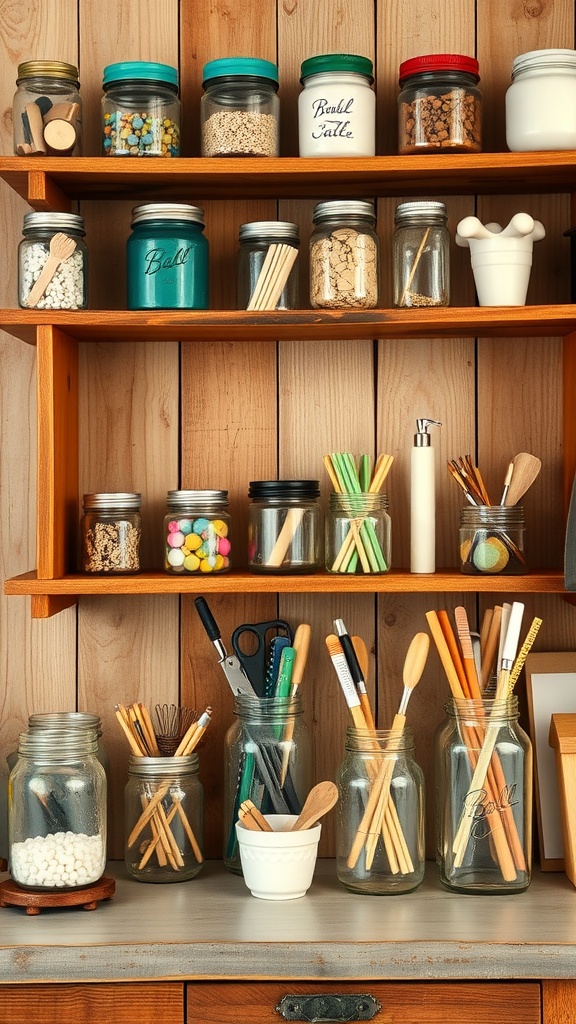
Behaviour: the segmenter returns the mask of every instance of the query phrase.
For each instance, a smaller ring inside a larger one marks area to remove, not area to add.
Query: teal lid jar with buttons
[[[199,207],[181,203],[149,203],[134,207],[132,214],[132,231],[127,243],[127,309],[207,309],[209,302],[209,245],[204,233],[204,211]]]
[[[178,95],[178,72],[176,68],[157,62],[125,61],[109,65],[104,68],[103,76],[102,121],[102,151],[104,156],[149,156],[174,157],[180,155],[180,133],[181,107]]]

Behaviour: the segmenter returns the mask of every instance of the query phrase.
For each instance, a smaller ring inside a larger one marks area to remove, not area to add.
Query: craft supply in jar
[[[258,221],[240,225],[239,233],[238,284],[238,307],[242,309],[294,309],[299,307],[299,288],[297,258],[299,243],[299,229],[297,224],[280,221]]]
[[[399,154],[445,151],[454,152],[479,152],[481,148],[481,123],[482,97],[478,88],[479,76],[478,61],[472,57],[456,54],[429,54],[415,57],[401,63],[399,71]]]
[[[251,500],[248,511],[248,566],[251,571],[262,573],[304,573],[314,571],[320,567],[322,554],[321,517],[319,503],[319,482],[315,480],[273,480],[269,481],[251,481],[249,487],[249,496]]]
[[[395,211],[395,231],[392,244],[394,291],[394,305],[400,307],[448,306],[449,302],[449,250],[450,240],[448,231],[446,207],[442,202],[430,201],[415,201],[400,204]]]
[[[391,521],[388,512],[388,499],[385,493],[331,493],[329,511],[325,521],[325,563],[328,571],[336,573],[381,573],[389,571],[391,556]]]
[[[104,156],[147,156],[176,157],[180,155],[180,130],[181,108],[178,92],[178,72],[176,68],[161,63],[138,61],[126,61],[109,65],[104,68],[103,78],[102,119],[102,151]]]
[[[378,240],[375,230],[375,215],[373,203],[367,201],[338,200],[319,203],[314,209],[313,218],[314,227],[310,239],[310,300],[313,308],[375,308],[378,302],[379,264],[379,251]]]
[[[275,64],[263,59],[247,57],[230,57],[210,61],[203,67],[203,84],[204,92],[201,102],[201,156],[215,157],[230,156],[279,156],[279,124],[278,71]]]
[[[141,518],[140,514],[141,494],[134,492],[86,493],[83,498],[84,513],[81,524],[82,544],[82,568],[84,572],[99,574],[126,574],[139,572],[140,566],[139,550],[141,534]]]
[[[23,215],[23,238],[19,244],[18,261],[18,285],[19,305],[23,308],[54,309],[85,309],[88,303],[88,252],[84,241],[85,231],[83,218],[75,214],[51,212],[32,212]]]
[[[224,490],[172,490],[167,493],[167,514],[164,520],[165,547],[164,552],[164,567],[166,572],[176,574],[204,574],[225,572],[230,569],[231,542],[229,538],[230,520],[228,509],[228,492]]]
[[[375,94],[371,87],[374,81],[372,60],[363,56],[344,53],[318,55],[307,59],[301,65],[301,82],[304,86],[298,100],[299,156],[306,157],[355,156],[375,156]]]
[[[514,58],[512,66],[512,83],[506,93],[505,103],[506,113],[506,141],[510,151],[569,150],[576,149],[576,49],[547,49],[526,52]]]
[[[12,111],[14,154],[21,156],[39,156],[43,155],[60,156],[80,156],[82,152],[82,103],[79,91],[78,69],[73,65],[64,62],[47,60],[31,60],[19,64],[17,75],[17,88],[13,101]]]
[[[131,224],[132,232],[127,241],[127,304],[129,309],[207,309],[209,302],[209,245],[204,233],[204,212],[202,208],[184,203],[147,203],[133,208]]]
[[[518,575],[528,572],[526,557],[524,551],[524,512],[522,506],[479,506],[464,506],[461,511],[459,537],[459,544],[461,571],[466,574],[495,575]]]

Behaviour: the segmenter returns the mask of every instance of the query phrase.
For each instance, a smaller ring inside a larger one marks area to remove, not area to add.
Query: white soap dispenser
[[[414,436],[414,445],[411,452],[410,496],[411,506],[411,538],[410,571],[414,573],[433,573],[435,569],[435,454],[428,429],[432,425],[443,425],[438,421],[427,418],[417,419],[417,432]]]

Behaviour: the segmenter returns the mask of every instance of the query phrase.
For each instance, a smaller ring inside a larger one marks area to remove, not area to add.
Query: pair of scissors
[[[245,623],[237,627],[232,634],[232,646],[241,666],[259,697],[265,696],[266,675],[270,662],[271,652],[275,638],[285,638],[290,645],[292,641],[292,634],[289,624],[280,618],[268,621],[256,623]]]

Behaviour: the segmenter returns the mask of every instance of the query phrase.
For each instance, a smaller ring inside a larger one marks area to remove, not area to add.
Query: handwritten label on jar
[[[313,139],[328,138],[332,137],[339,138],[354,138],[350,119],[344,120],[338,120],[330,115],[339,115],[343,117],[353,114],[354,98],[350,97],[349,99],[340,98],[337,103],[331,103],[325,98],[319,98],[312,103],[313,117],[315,122],[320,118],[324,119],[312,130],[311,135]]]
[[[161,248],[155,248],[147,252],[144,257],[145,265],[144,273],[147,275],[154,274],[163,269],[171,269],[175,267],[184,265],[188,260],[190,252],[190,247],[186,248],[178,248],[176,252],[172,255],[167,255],[165,249]]]
[[[299,99],[299,148],[300,156],[312,157],[327,156],[369,156],[375,153],[375,113],[373,92],[365,86],[343,92],[341,86],[327,87],[324,83],[316,87],[310,86],[301,93]]]

